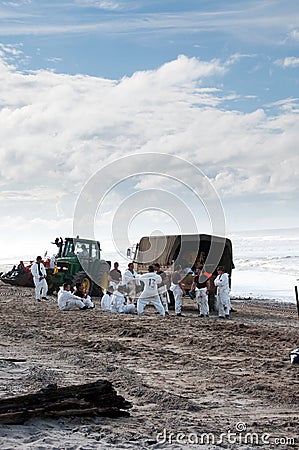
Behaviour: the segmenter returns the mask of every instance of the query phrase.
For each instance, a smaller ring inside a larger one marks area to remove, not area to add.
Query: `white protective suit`
[[[50,259],[50,266],[48,266],[52,269],[54,269],[56,266],[56,256],[54,255],[52,255]]]
[[[45,278],[42,278],[47,276],[47,272],[42,262],[38,263],[36,262],[31,266],[31,270],[30,268],[32,274],[35,287],[35,299],[40,302],[41,297],[44,298],[46,297],[48,289],[48,286]]]
[[[139,276],[137,272],[133,271],[133,274],[128,268],[124,273],[122,277],[122,284],[127,290],[129,299],[133,304],[136,297],[136,288],[137,284],[138,286],[140,285]]]
[[[207,288],[206,287],[204,288],[195,288],[196,298],[196,300],[199,306],[199,314],[202,316],[209,316],[209,306],[208,299]]]
[[[231,308],[230,301],[230,297],[229,292],[230,294],[229,281],[229,276],[227,273],[223,273],[219,275],[218,275],[214,281],[214,283],[217,288],[217,299],[218,313],[219,317],[228,317]]]
[[[165,317],[165,311],[160,299],[158,291],[158,286],[162,281],[162,277],[154,272],[150,272],[142,275],[138,278],[144,283],[144,288],[138,299],[137,304],[137,311],[138,315],[142,314],[146,305],[151,304],[154,306],[161,316]]]
[[[111,296],[109,294],[105,293],[102,298],[101,301],[101,307],[102,311],[111,312]]]
[[[170,288],[170,289],[173,293],[175,301],[175,314],[181,314],[182,302],[183,292],[179,284],[174,284],[172,281]]]
[[[114,291],[111,297],[111,312],[125,314],[134,313],[135,311],[135,305],[133,304],[126,305],[125,303],[125,299],[124,295],[120,292],[116,290],[117,291]]]
[[[61,310],[67,311],[77,307],[80,309],[87,309],[85,308],[86,306],[89,310],[90,309],[94,308],[94,305],[89,296],[86,298],[82,298],[78,297],[67,290],[64,290],[63,286],[59,289],[58,296],[58,305]]]
[[[206,277],[204,271],[199,269],[197,274],[194,279],[194,284],[196,285],[195,290],[196,297],[196,301],[199,307],[199,315],[202,316],[209,316],[209,301],[207,292],[209,285],[210,287],[210,282]]]

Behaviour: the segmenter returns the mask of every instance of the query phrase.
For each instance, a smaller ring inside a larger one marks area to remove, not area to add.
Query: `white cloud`
[[[3,45],[5,44],[0,43],[0,64],[8,64],[12,67],[13,63],[17,66],[21,61],[27,60],[23,53],[22,47],[23,47],[21,43],[19,44],[11,45],[13,44],[9,44]]]
[[[293,29],[289,35],[292,40],[299,41],[299,31],[295,29],[294,31]]]
[[[215,60],[201,61],[183,55],[155,70],[139,72],[118,81],[80,75],[74,76],[43,71],[24,74],[16,71],[2,60],[0,67],[0,83],[5,87],[0,94],[0,185],[1,189],[0,204],[10,217],[8,228],[20,233],[20,242],[26,233],[44,233],[61,235],[71,222],[76,198],[84,184],[93,173],[115,159],[135,153],[153,152],[177,155],[197,165],[211,178],[222,197],[238,201],[241,195],[254,195],[258,203],[260,193],[277,196],[277,200],[286,195],[295,198],[298,194],[298,115],[296,111],[296,99],[284,100],[284,104],[292,106],[280,110],[272,117],[269,110],[259,109],[248,114],[224,109],[222,103],[227,94],[210,85],[210,78],[215,74],[221,75],[228,69]],[[116,190],[105,205],[105,217],[111,217],[111,213],[121,198]],[[150,187],[150,180],[137,180],[122,191],[125,195],[135,189]],[[123,172],[112,174],[106,173],[108,180],[122,178]],[[141,172],[146,169],[141,156],[137,169]],[[183,165],[177,176],[186,179]],[[37,217],[43,223],[36,223]],[[170,181],[166,187],[172,188]]]
[[[113,1],[91,0],[75,0],[75,4],[78,6],[83,7],[90,7],[111,11],[119,10],[123,9],[122,5],[118,2]]]
[[[279,108],[282,110],[288,111],[292,111],[296,112],[297,109],[298,111],[298,106],[299,98],[285,98],[287,99],[282,99],[275,102],[273,102],[267,105],[266,106],[270,108],[278,107]]]
[[[63,1],[52,3],[47,1],[36,2],[33,15],[29,1],[6,3],[6,9],[0,12],[0,16],[12,19],[7,23],[1,26],[1,36],[31,34],[40,35],[81,33],[116,34],[121,33],[137,35],[151,39],[153,34],[165,37],[170,41],[182,33],[194,35],[198,33],[225,33],[243,41],[247,41],[278,45],[277,34],[289,34],[290,22],[294,28],[291,35],[295,39],[297,35],[295,30],[298,25],[296,0],[286,8],[284,1],[278,0],[269,9],[269,3],[249,0],[241,2],[226,1],[222,10],[220,6],[216,11],[212,8],[202,11],[199,6],[191,9],[187,6],[184,10],[177,12],[171,11],[171,4],[168,11],[162,11],[156,7],[157,12],[153,12],[153,8],[148,8],[147,2],[103,0],[77,0],[73,3]],[[90,14],[88,8],[99,9],[99,14]],[[46,15],[53,8],[55,8],[55,15]],[[82,14],[77,14],[77,8],[82,8]],[[131,12],[130,16],[126,15],[127,10]],[[115,10],[118,14],[110,14]],[[18,9],[14,6],[24,6]],[[25,8],[27,2],[29,8]],[[67,16],[67,24],[65,20]]]
[[[0,223],[1,245],[1,264],[9,259],[11,263],[15,263],[19,260],[31,260],[35,259],[36,255],[43,254],[47,251],[51,255],[58,249],[52,243],[56,236],[72,236],[72,222],[70,218],[64,219],[59,221],[55,218],[51,219],[44,219],[40,217],[24,220],[23,216],[19,214],[19,211],[15,211],[13,215],[3,215]]]
[[[16,1],[4,1],[1,3],[5,6],[16,7],[20,7],[24,5],[30,5],[32,2],[32,0],[20,0]]]
[[[61,62],[62,60],[62,58],[56,57],[50,57],[46,59],[47,61],[56,63],[57,62]]]
[[[254,54],[246,54],[236,53],[232,55],[228,59],[225,64],[229,66],[230,65],[235,64],[242,60],[243,59],[254,58],[258,55]]]
[[[275,64],[284,68],[288,68],[291,67],[291,68],[299,66],[299,58],[291,56],[292,57],[287,57],[283,59],[279,59],[273,62]]]
[[[64,193],[58,192],[55,188],[50,189],[46,187],[36,187],[32,189],[22,190],[16,190],[6,191],[4,190],[0,192],[0,201],[5,200],[10,202],[19,201],[23,202],[42,201],[45,199],[52,201],[62,197]]]
[[[2,58],[6,55],[18,56],[23,53],[18,47],[21,45],[16,46],[9,44],[3,45],[5,44],[0,43],[0,55]]]

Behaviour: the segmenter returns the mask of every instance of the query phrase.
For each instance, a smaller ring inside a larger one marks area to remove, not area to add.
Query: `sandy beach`
[[[50,296],[48,301],[35,303],[33,289],[8,286],[0,282],[1,325],[0,332],[0,397],[6,397],[35,391],[52,383],[62,386],[104,379],[111,381],[118,393],[133,404],[129,417],[116,418],[86,417],[36,417],[20,425],[0,425],[0,449],[7,449],[156,449],[221,448],[244,449],[266,448],[273,449],[298,448],[299,378],[299,366],[290,364],[289,352],[299,346],[298,328],[299,322],[295,305],[249,300],[232,301],[235,311],[229,320],[221,320],[212,314],[209,319],[198,317],[196,306],[190,299],[185,299],[183,310],[185,317],[177,318],[172,314],[162,320],[150,306],[143,317],[119,315],[101,312],[98,299],[94,310],[62,312],[58,310],[56,296]]]

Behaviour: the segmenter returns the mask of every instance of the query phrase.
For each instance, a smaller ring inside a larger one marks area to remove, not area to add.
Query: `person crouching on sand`
[[[64,283],[60,288],[59,292],[58,293],[58,305],[60,309],[60,310],[67,311],[77,307],[78,308],[82,310],[89,309],[93,309],[94,305],[90,298],[81,298],[71,293],[71,288],[70,284],[66,283]]]

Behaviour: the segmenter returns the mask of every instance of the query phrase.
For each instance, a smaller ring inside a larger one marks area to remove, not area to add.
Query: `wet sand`
[[[102,313],[97,299],[95,310],[61,312],[58,308],[56,296],[49,296],[49,300],[35,303],[33,289],[8,286],[0,282],[0,305],[1,317],[0,340],[0,396],[5,397],[35,391],[52,383],[62,386],[104,379],[110,380],[119,394],[133,403],[130,416],[115,419],[94,417],[69,417],[56,419],[41,417],[31,419],[23,425],[0,425],[0,449],[8,449],[154,449],[158,448],[173,449],[219,448],[248,449],[264,448],[282,449],[299,447],[298,417],[299,413],[299,365],[290,364],[289,352],[299,346],[299,322],[295,305],[249,300],[232,301],[235,311],[229,320],[220,320],[213,314],[208,318],[199,318],[194,300],[184,299],[183,313],[185,317],[177,318],[171,310],[170,316],[163,319],[150,306],[143,317]]]

